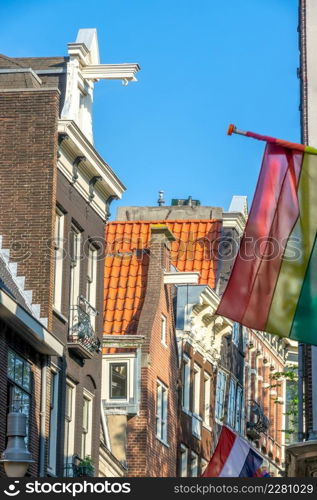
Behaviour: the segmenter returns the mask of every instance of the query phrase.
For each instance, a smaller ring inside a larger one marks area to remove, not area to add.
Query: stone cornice
[[[115,174],[108,164],[101,157],[90,142],[81,131],[74,121],[60,119],[58,125],[58,132],[67,135],[69,139],[67,142],[69,146],[81,154],[86,157],[86,162],[93,168],[95,175],[99,175],[102,177],[101,184],[103,184],[106,192],[109,194],[117,196],[120,199],[123,193],[126,189],[124,185]],[[62,142],[61,148],[64,147]]]

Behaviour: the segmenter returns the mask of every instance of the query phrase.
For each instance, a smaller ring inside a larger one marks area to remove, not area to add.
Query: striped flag
[[[267,141],[260,174],[251,209],[230,278],[217,311],[218,314],[229,318],[248,327],[286,337],[305,343],[317,345],[317,248],[316,241],[317,219],[317,150],[312,148],[247,132],[246,135]]]
[[[247,442],[228,428],[223,425],[221,432],[215,451],[211,459],[202,476],[203,477],[253,477],[261,465],[263,460],[253,449]]]

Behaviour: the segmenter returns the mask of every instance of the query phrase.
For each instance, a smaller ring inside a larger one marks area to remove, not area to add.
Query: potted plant
[[[81,477],[93,477],[95,472],[95,469],[93,461],[91,457],[90,456],[86,456],[85,458],[81,460],[78,466],[78,476]]]

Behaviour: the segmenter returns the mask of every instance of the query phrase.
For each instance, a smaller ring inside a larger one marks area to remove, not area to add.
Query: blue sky
[[[228,123],[233,122],[240,128],[299,142],[299,83],[295,72],[299,63],[297,31],[297,0],[165,0],[56,0],[52,1],[24,0],[8,0],[0,4],[1,34],[1,52],[9,56],[45,56],[66,55],[68,42],[75,41],[78,28],[97,27],[102,63],[138,62],[142,69],[138,77],[139,81],[124,88],[120,82],[100,81],[95,88],[94,119],[95,146],[128,188],[120,205],[155,205],[160,188],[165,191],[165,199],[169,203],[171,198],[193,196],[204,204],[228,207],[233,194],[246,194],[251,202],[260,166],[263,143],[237,136],[226,137]]]

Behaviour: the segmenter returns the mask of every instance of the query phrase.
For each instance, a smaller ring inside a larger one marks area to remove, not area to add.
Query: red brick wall
[[[137,333],[146,336],[146,341],[142,349],[142,369],[140,413],[128,422],[128,448],[127,452],[128,468],[128,476],[143,477],[176,477],[178,418],[177,408],[178,396],[178,365],[173,316],[171,289],[163,284],[163,266],[168,265],[168,250],[162,242],[152,241],[150,253],[150,261],[146,295]],[[156,406],[157,378],[168,387],[168,448],[156,438]],[[161,317],[163,313],[167,320],[167,347],[161,343]]]
[[[284,420],[283,415],[285,411],[284,390],[284,380],[277,381],[271,378],[274,372],[283,372],[285,366],[279,356],[275,353],[274,349],[269,347],[262,339],[251,333],[253,345],[252,350],[248,349],[246,358],[252,370],[257,370],[251,376],[251,383],[248,387],[248,368],[246,368],[246,390],[245,397],[246,405],[249,399],[255,400],[262,406],[265,415],[269,418],[270,424],[267,434],[261,434],[259,441],[255,441],[255,445],[262,453],[279,467],[282,467],[282,453],[284,436],[283,431]],[[275,402],[278,398],[282,398],[283,404]],[[246,418],[248,409],[246,407]],[[265,387],[267,383],[270,387]]]
[[[3,248],[9,248],[11,259],[18,262],[18,275],[26,276],[25,289],[33,291],[33,303],[41,304],[41,316],[49,319],[48,325],[51,329],[52,322],[53,264],[51,243],[54,233],[54,223],[56,192],[57,152],[57,127],[59,95],[57,90],[0,91],[0,141],[1,145],[0,172],[1,195],[0,200],[0,233],[3,237]]]
[[[192,435],[192,417],[181,411],[180,426],[180,436],[179,443],[183,443],[189,450],[188,456],[190,457],[190,452],[192,451],[198,454],[198,465],[200,471],[201,469],[202,459],[209,461],[214,449],[215,445],[212,431],[205,427],[202,421],[201,430],[201,440]],[[187,342],[184,347],[184,353],[190,358],[191,374],[191,388],[193,385],[193,376],[194,364],[197,364],[201,368],[200,389],[200,415],[203,419],[204,411],[204,373],[207,373],[210,377],[210,429],[213,429],[214,423],[215,397],[216,371],[215,373],[210,362],[205,360],[199,352],[193,350],[193,348]],[[191,390],[190,399],[190,408],[192,408],[193,403],[192,399],[193,393]],[[180,406],[181,404],[181,393],[180,395]]]
[[[7,366],[8,356],[8,349],[10,348],[31,364],[32,376],[32,387],[33,389],[31,403],[29,442],[28,447],[36,463],[30,465],[28,472],[29,475],[37,477],[39,474],[39,450],[40,428],[40,412],[41,390],[41,370],[42,356],[24,342],[4,323],[0,320],[0,399],[1,403],[0,408],[0,453],[2,453],[6,446],[6,437],[8,390]],[[49,413],[46,416],[46,437],[48,434],[48,427]],[[6,477],[2,466],[0,469],[0,477]],[[47,396],[49,399],[49,390]],[[48,378],[48,386],[49,384],[49,376]]]

